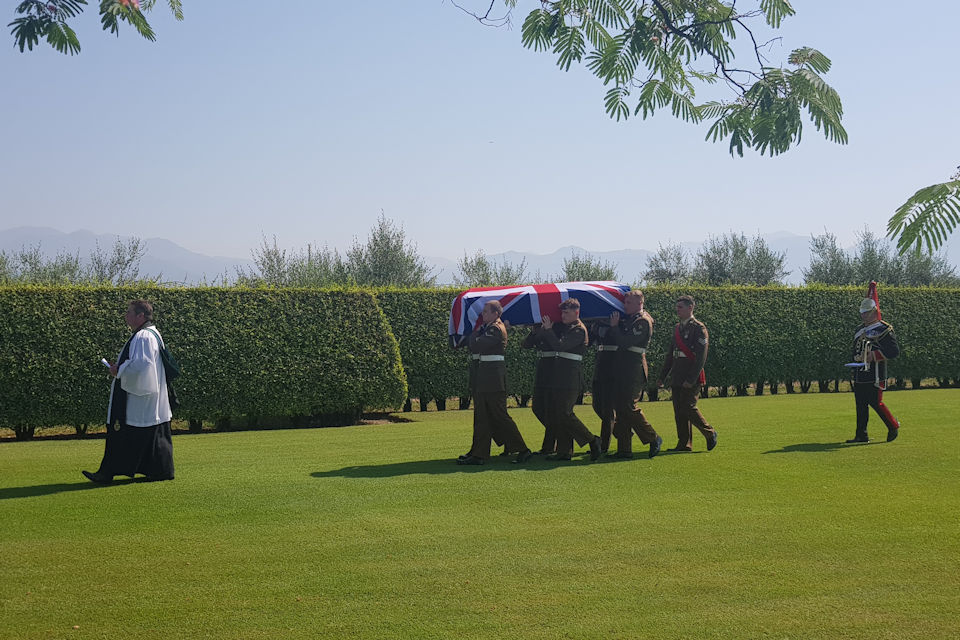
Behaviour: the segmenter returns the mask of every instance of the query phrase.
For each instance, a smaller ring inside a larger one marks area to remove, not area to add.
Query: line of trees
[[[308,244],[304,250],[280,249],[274,236],[252,252],[253,267],[236,271],[235,284],[242,287],[322,287],[339,286],[429,288],[437,286],[437,276],[400,225],[381,214],[363,242],[355,238],[352,247],[344,252]],[[735,232],[711,237],[693,254],[678,244],[662,245],[648,258],[645,271],[636,279],[643,285],[782,285],[791,272],[786,269],[786,253],[774,251],[759,234],[752,238]],[[854,285],[874,280],[892,286],[960,287],[960,277],[943,254],[911,251],[901,257],[890,243],[867,229],[857,234],[857,245],[849,252],[839,246],[836,236],[828,232],[810,238],[810,265],[802,271],[805,284]],[[0,250],[0,284],[29,283],[59,284],[74,283],[125,285],[136,282],[161,283],[161,276],[140,277],[139,264],[147,248],[138,237],[124,241],[118,238],[109,252],[98,246],[85,261],[77,254],[62,253],[47,259],[36,246],[8,254]],[[516,264],[504,258],[499,262],[478,251],[459,260],[452,282],[460,288],[566,281],[619,280],[618,265],[587,252],[571,252],[557,274],[530,273],[525,258]]]

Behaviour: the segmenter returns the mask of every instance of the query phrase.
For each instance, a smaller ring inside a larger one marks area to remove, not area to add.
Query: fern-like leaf
[[[902,205],[897,210],[887,223],[887,236],[892,239],[896,239],[899,253],[903,255],[913,248],[919,252],[924,244],[930,252],[936,251],[960,223],[960,180],[927,186],[919,190]]]

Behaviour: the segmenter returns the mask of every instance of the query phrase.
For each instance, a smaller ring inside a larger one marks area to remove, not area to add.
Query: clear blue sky
[[[948,179],[960,162],[960,133],[957,43],[960,3],[940,0],[919,3],[872,1],[795,1],[797,16],[786,21],[770,60],[781,62],[791,49],[808,44],[826,53],[835,64],[827,79],[843,97],[849,145],[830,144],[808,123],[801,145],[781,157],[730,158],[725,145],[704,142],[705,128],[676,121],[668,115],[616,123],[603,112],[604,87],[583,69],[562,72],[551,57],[521,48],[519,24],[534,3],[520,2],[513,30],[483,27],[447,2],[288,2],[184,0],[186,19],[178,24],[160,1],[151,16],[159,41],[149,44],[127,27],[117,39],[100,31],[95,6],[76,25],[84,51],[67,57],[45,47],[21,55],[4,29],[6,46],[0,49],[2,156],[0,171],[0,230],[23,225],[166,238],[203,253],[247,257],[263,235],[276,236],[282,247],[304,247],[308,242],[345,249],[356,235],[363,239],[381,211],[402,224],[424,255],[455,258],[478,249],[492,254],[511,249],[545,253],[573,243],[592,251],[656,247],[658,242],[697,241],[735,229],[750,235],[784,230],[804,235],[832,230],[845,245],[866,225],[881,234],[892,211],[919,187]],[[13,19],[13,4],[6,4],[3,24]]]

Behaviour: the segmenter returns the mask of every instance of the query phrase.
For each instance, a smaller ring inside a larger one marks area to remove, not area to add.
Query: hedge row
[[[359,290],[111,288],[24,286],[0,288],[0,426],[18,428],[68,424],[97,424],[104,420],[108,381],[98,358],[114,358],[128,335],[122,321],[126,300],[143,297],[155,302],[159,327],[186,371],[176,385],[185,402],[178,416],[187,419],[348,414],[371,408],[399,408],[407,397],[426,401],[467,395],[467,352],[448,348],[447,320],[455,289],[363,291]],[[648,358],[655,378],[675,320],[675,299],[684,292],[698,300],[696,314],[709,328],[712,346],[707,366],[708,385],[724,387],[775,381],[824,381],[845,378],[852,334],[860,322],[856,311],[865,289],[850,287],[794,288],[725,287],[721,288],[653,288],[646,291],[647,307],[657,323]],[[891,375],[903,378],[960,378],[960,290],[890,288],[881,291],[881,307],[896,329],[903,353],[891,367]],[[531,394],[536,353],[519,348],[527,328],[513,328],[507,354],[509,392],[519,396]],[[592,377],[592,352],[584,361],[586,382]]]
[[[690,288],[660,287],[645,290],[646,307],[655,319],[654,337],[648,355],[653,377],[659,373],[675,319],[675,299],[685,293],[697,300],[696,316],[707,324],[712,341],[706,371],[709,385],[718,387],[739,386],[760,382],[827,381],[849,377],[842,365],[849,360],[853,332],[859,325],[858,308],[866,287],[736,287]],[[439,399],[466,394],[467,353],[448,349],[446,337],[449,308],[457,289],[433,290],[380,291],[376,293],[398,340],[412,398]],[[880,293],[883,316],[894,325],[903,353],[890,368],[891,375],[906,379],[934,377],[956,379],[960,376],[960,350],[955,343],[960,335],[960,289],[883,288]],[[513,327],[507,353],[509,393],[523,396],[531,392],[535,353],[519,348],[527,330]],[[593,365],[592,352],[584,361],[586,381],[590,380]]]
[[[110,288],[34,286],[0,288],[0,426],[18,429],[64,424],[104,423],[109,379],[99,358],[114,359],[129,335],[123,320],[127,300],[143,297],[154,302],[158,327],[184,369],[175,386],[184,403],[178,418],[209,419],[240,416],[274,416],[356,414],[361,409],[398,407],[407,394],[397,343],[372,293],[363,291],[257,290],[210,288]]]

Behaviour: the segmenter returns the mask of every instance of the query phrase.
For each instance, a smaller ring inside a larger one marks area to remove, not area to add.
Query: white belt
[[[505,357],[504,355],[480,355],[478,359],[482,362],[497,361],[504,361]]]
[[[618,345],[609,345],[601,344],[597,346],[597,351],[617,351],[619,347]]]
[[[645,354],[647,350],[646,351],[646,348],[631,346],[626,348],[628,349],[626,350],[636,353],[641,354]]]
[[[471,359],[474,360],[480,360],[481,357],[480,354],[479,354],[473,353],[475,354],[471,354]]]
[[[685,358],[687,357],[685,353],[683,351],[679,350],[674,350],[674,354],[673,352],[674,357],[679,358]]]
[[[583,357],[582,355],[568,352],[556,351],[556,357],[558,357],[576,361],[581,361]]]
[[[538,353],[538,357],[554,357],[557,355],[557,351],[539,351]]]

